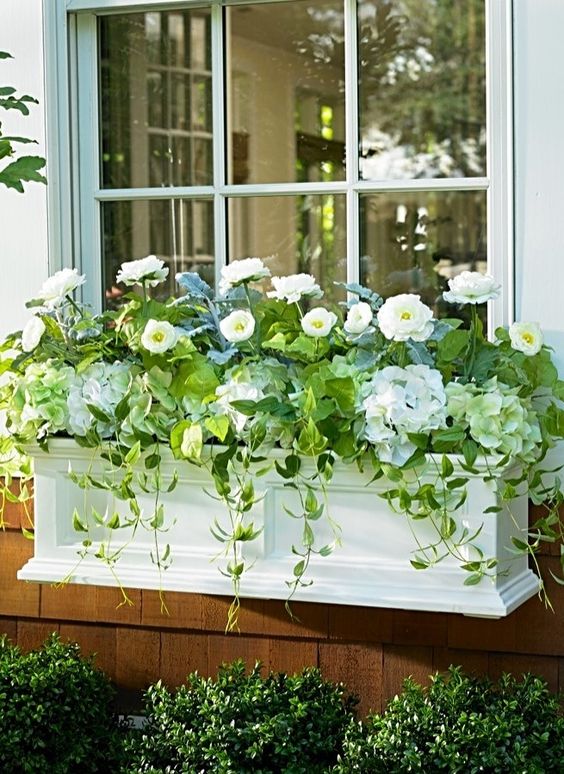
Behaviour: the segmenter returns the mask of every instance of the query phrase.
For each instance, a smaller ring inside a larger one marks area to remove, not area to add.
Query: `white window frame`
[[[400,191],[487,191],[487,244],[488,270],[502,283],[503,291],[499,299],[491,304],[488,317],[490,333],[498,326],[512,323],[514,311],[513,145],[512,0],[486,0],[487,162],[486,177],[400,180],[361,180],[358,171],[358,67],[356,25],[357,0],[345,0],[345,55],[347,172],[344,182],[227,185],[223,155],[225,99],[223,78],[225,50],[221,20],[223,6],[239,4],[250,0],[66,0],[50,0],[44,4],[46,76],[49,232],[49,263],[51,271],[73,264],[89,276],[84,299],[98,309],[101,303],[102,275],[100,204],[105,201],[168,198],[202,198],[214,201],[214,242],[216,278],[226,260],[227,236],[227,197],[239,197],[337,193],[346,195],[348,282],[359,280],[359,199],[361,194]],[[213,185],[169,188],[103,189],[99,184],[98,104],[97,15],[127,12],[176,9],[180,7],[212,7],[212,77]],[[281,2],[285,0],[252,0],[256,2]]]

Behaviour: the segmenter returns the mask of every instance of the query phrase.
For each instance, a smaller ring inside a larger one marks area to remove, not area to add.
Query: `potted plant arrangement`
[[[193,272],[176,275],[182,296],[162,302],[151,296],[169,272],[162,260],[152,256],[123,264],[116,280],[130,289],[118,310],[94,315],[73,297],[86,278],[67,268],[48,279],[29,306],[34,314],[23,330],[8,337],[2,346],[0,404],[7,421],[1,444],[4,499],[28,499],[31,458],[35,474],[36,554],[18,576],[28,580],[77,582],[234,594],[227,628],[235,628],[241,595],[455,611],[480,615],[503,616],[543,586],[528,564],[542,541],[562,541],[560,482],[541,467],[546,451],[564,436],[563,387],[537,324],[520,322],[497,330],[495,342],[486,340],[476,306],[498,296],[499,287],[491,276],[466,271],[450,281],[446,301],[469,305],[472,323],[465,329],[459,319],[437,320],[417,295],[404,294],[385,299],[358,284],[345,285],[349,300],[333,310],[321,305],[322,290],[310,274],[274,278],[259,258],[239,260],[223,268],[218,295]],[[528,498],[545,506],[543,517],[528,525]],[[21,476],[19,493],[12,480],[16,469]]]

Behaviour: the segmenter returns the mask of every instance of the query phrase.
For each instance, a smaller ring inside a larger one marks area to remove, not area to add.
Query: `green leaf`
[[[470,575],[464,580],[464,585],[467,586],[471,586],[479,584],[482,579],[482,575],[479,573],[474,573]]]
[[[72,520],[73,528],[76,532],[88,532],[88,527],[82,522],[77,509],[75,508],[73,512]]]
[[[229,418],[225,415],[214,415],[206,418],[204,422],[205,427],[215,436],[221,441],[223,442],[225,439],[229,430]]]
[[[140,441],[137,441],[131,449],[127,453],[124,458],[124,462],[128,465],[134,466],[138,461],[140,457],[141,453],[141,446]]]
[[[298,451],[306,456],[316,456],[322,452],[327,446],[327,440],[319,431],[313,420],[310,418],[306,426],[301,431],[298,437],[294,442],[295,447]]]
[[[440,360],[446,362],[450,362],[457,358],[468,345],[469,338],[469,334],[467,330],[452,330],[437,343],[437,353]]]
[[[444,479],[449,478],[453,474],[454,470],[453,464],[449,458],[444,454],[442,458],[441,468],[442,478]]]
[[[188,420],[183,420],[172,427],[170,438],[171,450],[176,458],[188,459],[192,461],[199,461],[203,447],[203,435],[201,426],[197,423],[193,423]]]
[[[462,447],[462,452],[466,463],[469,467],[473,466],[476,460],[478,452],[478,446],[474,440],[467,437],[463,442]]]
[[[355,405],[355,384],[351,377],[331,379],[325,382],[326,394],[335,399],[339,407],[343,412],[347,412],[353,410]]]
[[[39,157],[27,156],[23,156],[9,164],[4,169],[0,170],[0,183],[21,193],[24,191],[22,182],[38,182],[46,184],[47,179],[37,171],[45,167],[45,159]]]

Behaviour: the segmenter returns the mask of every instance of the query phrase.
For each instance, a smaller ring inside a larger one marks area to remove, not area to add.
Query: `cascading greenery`
[[[271,275],[258,257],[237,261],[223,269],[219,296],[193,272],[176,276],[183,295],[164,303],[151,298],[151,290],[168,276],[163,261],[153,256],[123,264],[116,281],[126,288],[120,309],[95,315],[74,300],[73,294],[86,278],[67,268],[49,278],[29,305],[33,315],[23,330],[8,337],[2,345],[0,407],[5,411],[7,431],[1,441],[3,498],[25,500],[30,496],[25,477],[15,493],[11,476],[29,445],[38,443],[48,451],[50,437],[69,436],[107,461],[107,471],[68,474],[83,489],[99,488],[129,507],[111,507],[107,513],[74,511],[74,529],[85,534],[79,558],[97,556],[119,580],[118,559],[137,530],[154,532],[153,562],[165,573],[173,554],[165,539],[169,521],[161,497],[174,489],[186,462],[209,470],[223,514],[209,526],[221,545],[221,571],[233,579],[234,595],[227,628],[236,628],[242,578],[249,565],[242,547],[261,533],[253,520],[253,508],[261,498],[255,483],[274,468],[300,505],[278,516],[301,521],[302,542],[291,547],[296,559],[287,595],[308,584],[307,571],[314,557],[329,555],[339,543],[341,528],[330,517],[327,494],[336,461],[370,469],[373,479],[390,482],[381,495],[409,520],[426,519],[435,527],[436,540],[426,546],[415,543],[412,565],[421,570],[453,555],[467,572],[470,585],[506,569],[480,552],[476,538],[455,519],[473,475],[495,478],[506,471],[502,497],[508,501],[525,491],[546,509],[527,532],[513,535],[514,552],[534,555],[543,541],[562,543],[563,527],[558,511],[563,498],[559,479],[541,466],[547,451],[564,435],[563,386],[537,324],[520,322],[497,330],[495,342],[485,339],[476,306],[498,296],[500,288],[490,276],[465,271],[450,281],[447,302],[471,305],[471,325],[464,330],[459,319],[436,320],[417,295],[405,294],[385,300],[360,284],[345,285],[349,300],[333,310],[313,303],[323,295],[313,276],[272,277],[273,289],[266,294],[255,289]],[[315,525],[324,518],[331,525],[333,540],[318,544]],[[163,449],[168,447],[179,463],[172,477],[162,470]],[[154,506],[148,514],[138,502],[140,494],[153,498]],[[108,539],[93,540],[92,527],[106,527]],[[119,530],[128,527],[130,538],[119,541]]]

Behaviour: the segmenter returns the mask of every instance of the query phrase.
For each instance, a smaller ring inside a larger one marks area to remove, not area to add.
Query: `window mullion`
[[[225,45],[223,23],[223,7],[216,3],[211,10],[212,91],[213,159],[214,205],[214,243],[216,288],[218,286],[221,270],[227,261],[227,214],[226,201],[222,191],[225,185],[225,161],[227,157],[226,135],[225,128],[226,100],[225,76],[226,72],[225,61]]]
[[[97,23],[96,16],[92,14],[84,14],[76,17],[77,65],[78,81],[79,87],[76,94],[78,114],[77,132],[78,162],[77,176],[80,195],[80,236],[79,240],[80,252],[75,261],[82,271],[88,271],[88,282],[84,290],[84,300],[92,305],[95,310],[101,310],[102,268],[102,255],[100,213],[100,203],[96,201],[95,194],[99,187],[99,117],[97,35]]]
[[[512,6],[511,0],[486,0],[487,128],[487,168],[491,184],[488,194],[488,258],[489,270],[503,286],[502,296],[490,305],[488,317],[488,331],[491,336],[497,327],[511,323],[514,318],[514,237],[513,216],[514,212],[513,189],[513,77]]]
[[[358,93],[358,46],[357,23],[357,0],[345,0],[344,30],[345,34],[345,106],[346,166],[347,198],[346,206],[347,282],[358,282],[360,277],[360,253],[359,244],[360,240],[359,205],[359,196],[354,186],[358,182],[359,164],[358,130],[359,116]]]

